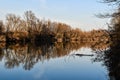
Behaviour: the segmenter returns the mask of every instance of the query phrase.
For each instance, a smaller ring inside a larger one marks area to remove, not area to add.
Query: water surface
[[[34,47],[34,48],[30,46],[26,45],[28,46],[18,47],[19,48],[15,47],[14,48],[10,47],[6,49],[6,48],[1,49],[1,53],[0,60],[1,58],[0,67],[0,76],[1,74],[0,80],[109,80],[108,73],[106,66],[104,66],[102,61],[98,61],[96,62],[94,61],[97,55],[93,50],[89,48],[85,48],[73,49],[68,48],[68,49],[63,47],[62,49],[60,46],[60,48],[52,46]],[[74,55],[77,54],[85,54],[81,56]],[[92,53],[92,56],[88,56],[91,55]]]

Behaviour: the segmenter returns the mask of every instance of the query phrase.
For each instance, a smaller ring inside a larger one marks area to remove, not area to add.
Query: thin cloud
[[[47,8],[47,0],[39,0],[40,2],[40,7],[43,8]]]

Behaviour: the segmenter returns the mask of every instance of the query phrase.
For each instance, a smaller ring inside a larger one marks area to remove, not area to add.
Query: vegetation
[[[109,16],[111,19],[111,23],[109,25],[109,29],[108,31],[110,35],[110,38],[111,42],[110,47],[109,49],[104,51],[105,52],[100,52],[100,54],[97,54],[97,56],[95,60],[96,61],[103,61],[105,66],[107,66],[108,73],[110,80],[119,80],[120,76],[120,0],[103,0],[105,3],[112,4],[118,7],[118,9],[110,15]],[[98,51],[97,53],[99,53]]]
[[[102,40],[102,39],[98,37],[104,37],[105,40],[109,39],[107,31],[103,30],[95,30],[87,32],[81,30],[77,28],[78,29],[73,29],[68,25],[63,23],[53,22],[49,21],[51,20],[45,21],[46,20],[41,20],[35,16],[35,14],[31,11],[26,11],[24,14],[24,18],[19,16],[17,16],[14,14],[9,14],[6,16],[6,20],[4,24],[3,24],[1,20],[0,25],[0,34],[1,32],[0,38],[2,37],[1,41],[6,41],[7,43],[12,42],[16,43],[19,42],[25,43],[26,42],[33,42],[31,43],[40,42],[46,43],[55,42],[74,42],[79,41],[77,42],[90,41],[95,41]],[[3,36],[4,33],[4,38]]]
[[[81,49],[79,48],[86,47],[91,48],[93,51],[98,50],[100,51],[105,50],[109,47],[111,43],[110,41],[109,32],[106,30],[98,29],[100,30],[92,30],[87,32],[79,29],[73,29],[68,25],[63,23],[53,22],[49,21],[51,20],[45,21],[46,20],[41,20],[35,16],[35,14],[30,11],[28,11],[24,13],[24,18],[13,14],[8,14],[6,17],[6,22],[3,24],[1,20],[0,27],[0,36],[1,40],[0,45],[0,60],[4,59],[2,58],[6,59],[5,66],[7,68],[13,68],[20,65],[21,64],[23,64],[23,68],[26,70],[30,70],[38,61],[43,61],[47,59],[48,60],[52,58],[61,57],[69,54],[71,51]]]

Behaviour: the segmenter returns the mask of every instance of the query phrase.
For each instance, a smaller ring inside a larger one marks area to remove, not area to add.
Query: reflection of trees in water
[[[95,45],[95,42],[76,42],[68,43],[70,42],[66,43],[57,43],[57,42],[53,44],[36,44],[38,45],[33,44],[29,44],[21,45],[17,44],[13,45],[7,45],[7,47],[5,49],[1,48],[0,51],[0,60],[4,59],[5,61],[5,67],[8,68],[12,68],[17,67],[21,65],[26,70],[30,70],[36,63],[40,61],[43,62],[46,60],[48,60],[52,58],[56,58],[61,57],[68,55],[69,55],[70,52],[74,50],[77,50],[83,47],[88,47],[93,49],[93,50],[97,49],[95,50],[106,48],[108,47],[108,44],[104,43],[98,47],[98,45]]]

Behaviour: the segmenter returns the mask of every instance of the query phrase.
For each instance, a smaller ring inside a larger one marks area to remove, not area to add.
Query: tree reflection
[[[5,67],[9,69],[14,68],[20,66],[24,66],[22,67],[26,70],[29,70],[33,68],[36,63],[40,61],[43,62],[46,60],[51,60],[49,59],[55,58],[62,57],[67,55],[74,50],[78,50],[83,47],[87,47],[93,49],[93,50],[97,50],[105,49],[107,48],[109,44],[103,43],[100,44],[102,45],[96,44],[95,46],[96,41],[92,42],[94,41],[89,42],[91,41],[77,42],[78,41],[74,42],[64,42],[66,43],[61,42],[49,43],[50,44],[46,43],[41,43],[37,42],[33,44],[34,43],[24,44],[19,43],[15,44],[8,44],[5,46],[0,48],[0,60],[3,60],[4,58],[5,63]],[[82,56],[84,56],[83,54]],[[87,56],[86,54],[85,56]]]

